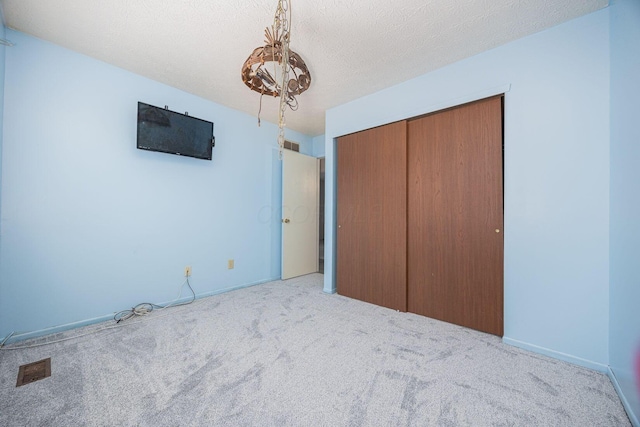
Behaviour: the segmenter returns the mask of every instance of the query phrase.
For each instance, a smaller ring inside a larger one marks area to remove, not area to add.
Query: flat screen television
[[[155,151],[210,160],[212,159],[212,149],[215,144],[215,139],[213,135],[213,123],[184,114],[171,111],[166,108],[162,108],[139,102],[138,103],[137,130],[137,149]]]

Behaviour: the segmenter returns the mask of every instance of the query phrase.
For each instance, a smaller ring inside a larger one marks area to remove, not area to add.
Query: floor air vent
[[[17,380],[16,387],[22,386],[50,376],[51,374],[51,359],[47,358],[39,361],[28,364],[23,365],[19,367],[18,377]]]

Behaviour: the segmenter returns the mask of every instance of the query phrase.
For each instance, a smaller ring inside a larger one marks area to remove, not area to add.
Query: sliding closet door
[[[495,97],[408,121],[408,311],[497,335],[503,336],[503,229],[502,144],[502,110],[500,97]]]
[[[406,194],[406,122],[402,121],[338,138],[337,145],[337,242],[336,277],[337,292],[342,295],[401,311],[406,311]]]

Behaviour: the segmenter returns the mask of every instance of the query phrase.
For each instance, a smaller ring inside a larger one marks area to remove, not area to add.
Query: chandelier
[[[278,136],[279,154],[281,159],[285,139],[284,135],[285,121],[284,115],[287,107],[295,111],[298,107],[296,96],[307,90],[310,86],[311,76],[306,64],[298,54],[289,49],[291,14],[290,0],[279,0],[272,27],[265,30],[265,45],[255,49],[243,64],[241,73],[243,82],[252,90],[261,94],[258,118],[258,126],[260,122],[260,115],[263,95],[279,97],[279,107],[278,122],[279,132]]]

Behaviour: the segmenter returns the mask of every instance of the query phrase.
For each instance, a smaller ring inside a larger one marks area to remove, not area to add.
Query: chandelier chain
[[[289,45],[290,35],[289,20],[286,12],[291,13],[291,9],[289,4],[289,0],[279,0],[274,20],[274,28],[279,28],[281,32],[282,54],[280,59],[281,73],[279,110],[278,121],[279,130],[278,137],[279,157],[282,161],[285,137],[285,112],[289,95],[288,92],[289,70]]]
[[[290,50],[291,30],[291,0],[279,0],[271,27],[267,27],[265,33],[266,38],[264,46],[256,48],[242,66],[242,81],[251,89],[261,94],[258,116],[258,124],[260,124],[260,117],[262,97],[264,95],[279,97],[278,120],[278,136],[279,156],[282,160],[285,137],[285,114],[287,106],[294,111],[298,109],[298,102],[296,96],[307,90],[311,82],[311,75],[304,61],[297,53]]]

